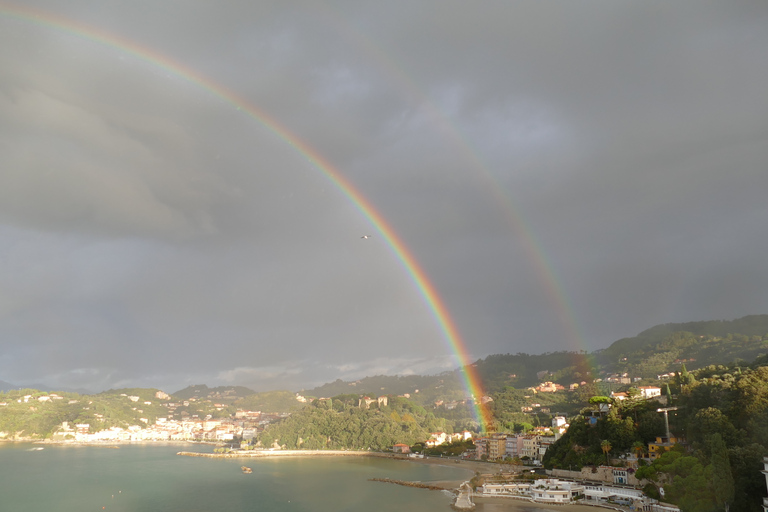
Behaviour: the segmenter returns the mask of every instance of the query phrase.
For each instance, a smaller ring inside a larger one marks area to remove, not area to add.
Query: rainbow
[[[491,427],[491,414],[481,400],[484,393],[482,383],[471,361],[467,348],[441,297],[413,255],[391,226],[364,195],[329,162],[310,146],[247,100],[213,80],[151,49],[129,40],[68,18],[42,10],[15,5],[0,1],[0,15],[20,21],[54,29],[102,45],[114,48],[173,74],[230,104],[256,121],[286,143],[317,169],[345,196],[350,200],[361,214],[367,218],[382,237],[415,284],[460,366],[464,386],[473,399],[475,418],[483,432]]]
[[[349,39],[351,45],[365,53],[369,61],[376,62],[383,71],[382,75],[415,103],[419,104],[435,129],[440,131],[451,143],[451,147],[459,150],[468,164],[467,168],[475,170],[487,194],[492,200],[516,236],[526,254],[526,259],[532,266],[538,281],[542,286],[563,330],[564,339],[574,352],[583,352],[587,347],[587,343],[574,313],[574,309],[552,263],[541,243],[530,229],[523,214],[508,195],[504,193],[504,188],[490,172],[477,151],[468,142],[468,138],[462,135],[460,130],[429,96],[423,92],[402,66],[368,36],[346,21],[344,12],[326,3],[327,21],[333,24],[335,31]]]

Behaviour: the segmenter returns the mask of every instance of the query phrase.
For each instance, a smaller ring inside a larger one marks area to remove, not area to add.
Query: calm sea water
[[[371,458],[214,459],[176,456],[181,447],[172,445],[124,445],[117,449],[77,446],[45,446],[43,450],[35,450],[40,445],[0,443],[0,512],[97,512],[101,510],[116,512],[236,512],[244,511],[274,512],[325,512],[358,511],[373,512],[450,511],[451,496],[445,492],[411,488],[367,480],[372,477],[419,481],[462,480],[470,479],[471,473],[464,469]],[[523,503],[483,504],[476,510],[486,512],[517,510],[531,512],[545,509]],[[240,467],[245,464],[253,469],[253,474],[243,474]],[[194,446],[196,451],[206,451],[206,447]]]

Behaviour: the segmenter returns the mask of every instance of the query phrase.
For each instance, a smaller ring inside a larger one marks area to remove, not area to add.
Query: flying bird
[[[371,235],[364,235],[359,238],[366,239],[371,238]]]

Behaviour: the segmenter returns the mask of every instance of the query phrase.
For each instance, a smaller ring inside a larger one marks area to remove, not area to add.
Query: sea
[[[368,457],[325,457],[224,459],[178,456],[178,450],[212,452],[211,446],[189,446],[154,444],[107,446],[44,445],[24,443],[0,443],[0,512],[241,512],[332,512],[349,511],[372,512],[451,511],[452,495],[445,491],[433,491],[368,480],[374,478],[429,482],[468,480],[473,474],[465,469]],[[510,500],[503,503],[480,503],[475,510],[479,512],[523,511],[528,512],[551,511],[552,507],[541,507],[523,502]],[[240,469],[244,464],[252,468],[252,473],[246,474]],[[600,510],[592,508],[577,507],[572,510]],[[556,510],[571,510],[570,505]]]

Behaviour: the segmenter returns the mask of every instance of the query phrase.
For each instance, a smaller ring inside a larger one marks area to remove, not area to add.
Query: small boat
[[[252,468],[245,466],[241,466],[241,469],[244,474],[251,474],[252,472]]]

